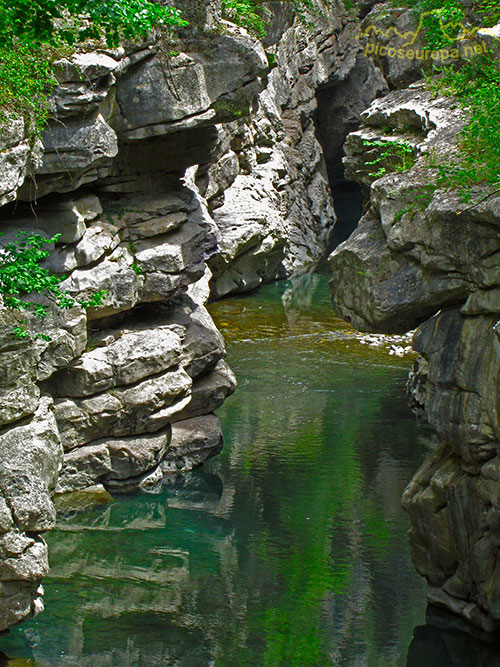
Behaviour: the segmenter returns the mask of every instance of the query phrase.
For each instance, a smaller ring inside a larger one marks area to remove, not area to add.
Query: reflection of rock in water
[[[459,618],[443,610],[429,606],[427,612],[427,625],[415,627],[413,638],[408,652],[407,667],[421,667],[425,665],[432,667],[498,667],[500,663],[500,649],[498,645],[498,635],[494,638],[475,630]]]
[[[176,664],[190,666],[207,665],[214,650],[204,620],[207,602],[198,589],[198,574],[220,568],[221,554],[232,552],[233,532],[230,522],[216,515],[224,487],[219,476],[199,470],[185,475],[178,474],[165,477],[161,492],[154,494],[135,493],[117,498],[110,504],[99,504],[82,514],[68,512],[58,520],[57,529],[51,535],[51,572],[47,584],[48,595],[58,595],[57,588],[64,590],[63,613],[57,604],[49,604],[36,631],[43,634],[47,627],[59,638],[50,642],[55,654],[48,656],[46,642],[38,656],[36,643],[26,634],[34,659],[40,659],[40,664],[75,665],[97,665]],[[59,654],[62,646],[66,655],[62,658]]]
[[[190,473],[174,475],[165,477],[163,481],[163,486],[167,499],[167,504],[169,508],[175,508],[192,509],[210,511],[216,511],[223,491],[223,486],[221,478],[217,475],[200,471],[195,471]]]
[[[308,312],[313,301],[317,289],[321,279],[317,273],[308,272],[291,277],[287,282],[287,287],[282,297],[282,301],[288,320],[294,320],[296,315],[299,315],[303,311]]]

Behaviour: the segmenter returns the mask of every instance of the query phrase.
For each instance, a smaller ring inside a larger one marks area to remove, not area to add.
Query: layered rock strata
[[[409,387],[415,403],[438,433],[441,445],[417,473],[404,494],[404,504],[411,517],[410,543],[414,564],[429,583],[429,600],[448,608],[489,631],[500,627],[500,616],[497,563],[499,551],[498,519],[500,515],[498,458],[500,447],[500,433],[497,395],[500,366],[498,329],[500,282],[498,255],[500,251],[500,197],[487,197],[480,187],[472,192],[472,203],[464,203],[456,193],[433,188],[435,159],[454,161],[456,139],[465,119],[453,98],[434,98],[418,83],[374,102],[362,116],[363,126],[347,138],[345,164],[348,175],[362,184],[370,196],[370,206],[354,234],[333,253],[330,260],[333,276],[331,283],[333,299],[341,314],[358,328],[371,331],[400,332],[418,326],[413,345],[421,356],[410,376]],[[394,170],[402,165],[396,149],[403,144],[411,162],[399,172]],[[387,173],[379,179],[381,166]]]
[[[268,72],[266,87],[258,96],[249,118],[220,126],[217,149],[218,163],[198,167],[197,183],[207,200],[213,218],[220,232],[219,251],[208,261],[214,276],[211,285],[213,298],[253,289],[263,282],[314,266],[324,254],[335,222],[335,215],[324,148],[327,143],[332,153],[337,155],[349,130],[358,122],[360,112],[378,95],[388,90],[381,72],[361,53],[362,47],[356,39],[358,27],[340,3],[321,4],[312,24],[293,23],[289,12],[275,10],[278,3],[271,3],[273,15],[265,43],[268,58],[273,65]],[[322,130],[334,123],[337,130],[322,143]]]
[[[78,300],[104,290],[102,305],[85,311],[77,307],[64,312],[52,307],[44,322],[31,321],[32,333],[43,332],[44,337],[26,342],[15,340],[11,331],[20,318],[2,309],[2,385],[0,412],[5,459],[0,484],[2,499],[2,602],[0,624],[2,629],[40,609],[39,582],[48,569],[46,548],[38,533],[53,527],[55,516],[50,496],[59,493],[103,485],[113,491],[154,488],[166,472],[190,470],[220,450],[222,440],[219,421],[212,413],[235,388],[234,376],[224,361],[224,343],[204,306],[209,296],[207,259],[217,250],[219,233],[194,182],[197,163],[210,159],[217,139],[215,101],[235,93],[249,105],[262,86],[267,63],[260,44],[239,31],[228,29],[226,34],[213,34],[208,53],[162,57],[152,44],[78,55],[57,65],[60,84],[51,100],[56,118],[43,133],[43,150],[31,156],[33,176],[15,191],[29,165],[27,158],[22,169],[7,150],[1,156],[11,171],[5,179],[5,201],[17,195],[16,207],[5,207],[2,228],[8,241],[20,230],[60,237],[45,264],[50,270],[67,276],[62,286]]]

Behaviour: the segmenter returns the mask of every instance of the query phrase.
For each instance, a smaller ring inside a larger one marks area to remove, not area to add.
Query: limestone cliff
[[[485,197],[485,190],[477,186],[471,193],[471,202],[466,203],[454,192],[428,187],[435,173],[430,167],[434,155],[453,157],[456,141],[464,122],[464,114],[454,98],[434,98],[419,81],[375,101],[362,115],[362,127],[349,135],[345,145],[346,174],[361,183],[368,196],[367,210],[355,233],[334,251],[330,259],[333,301],[343,316],[364,331],[402,332],[418,326],[413,345],[421,356],[410,376],[409,387],[415,403],[438,433],[441,443],[433,456],[420,468],[404,494],[404,504],[411,517],[410,545],[415,566],[429,581],[429,598],[490,631],[500,626],[498,571],[499,464],[500,432],[497,394],[500,365],[497,322],[500,310],[500,273],[498,260],[500,248],[500,197]],[[389,151],[380,147],[403,141],[411,154],[411,163],[403,170],[394,171]],[[380,165],[387,173],[379,178]]]

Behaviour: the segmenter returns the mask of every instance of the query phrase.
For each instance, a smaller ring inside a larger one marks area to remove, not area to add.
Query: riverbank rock
[[[499,512],[497,463],[500,441],[498,402],[499,351],[497,325],[499,306],[500,198],[476,187],[467,203],[455,192],[437,189],[432,185],[436,175],[433,165],[437,156],[452,163],[456,154],[456,141],[467,117],[453,98],[433,98],[419,82],[376,101],[362,115],[362,127],[348,136],[345,146],[346,173],[361,184],[369,196],[368,209],[355,232],[330,255],[332,300],[341,315],[363,331],[398,333],[417,327],[412,347],[420,354],[407,384],[415,406],[437,431],[441,445],[419,470],[405,492],[403,503],[411,518],[410,545],[414,564],[429,583],[429,599],[489,631],[500,628],[500,615],[497,565],[499,545],[496,535]]]

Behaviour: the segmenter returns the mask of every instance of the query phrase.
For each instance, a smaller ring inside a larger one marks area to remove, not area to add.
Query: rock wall
[[[209,205],[209,209],[220,232],[219,251],[208,261],[213,274],[211,285],[213,298],[253,289],[263,282],[314,266],[324,255],[335,223],[335,214],[321,134],[320,119],[336,126],[336,133],[327,139],[332,152],[339,151],[348,132],[359,119],[359,113],[378,95],[388,90],[385,81],[379,70],[360,53],[361,47],[356,38],[358,26],[340,2],[319,4],[312,25],[298,22],[278,3],[269,3],[272,17],[265,43],[270,66],[265,89],[259,94],[249,118],[220,127],[217,164],[199,168],[197,182]]]
[[[14,125],[1,156],[3,180],[2,238],[10,241],[20,229],[60,236],[46,263],[48,269],[67,276],[62,286],[78,299],[105,290],[103,305],[90,309],[52,310],[44,322],[31,321],[33,333],[42,331],[49,340],[18,341],[11,333],[19,318],[3,308],[1,334],[2,371],[0,409],[2,436],[1,514],[0,625],[2,629],[42,608],[39,584],[48,567],[46,546],[38,534],[52,527],[55,520],[51,494],[104,487],[112,491],[154,490],[166,473],[189,470],[221,450],[222,434],[214,411],[235,388],[235,377],[224,361],[224,343],[205,308],[211,274],[206,262],[218,249],[219,232],[195,183],[197,164],[216,158],[219,114],[217,103],[234,95],[249,105],[263,86],[268,64],[261,44],[232,27],[206,38],[206,50],[167,55],[154,43],[80,54],[57,63],[59,85],[52,98],[54,115],[33,155],[26,150],[22,124]]]
[[[430,185],[436,173],[428,168],[434,155],[453,161],[457,136],[465,121],[457,102],[450,98],[433,98],[418,81],[375,102],[362,115],[362,127],[348,136],[345,146],[345,173],[363,186],[369,197],[369,206],[355,233],[330,256],[332,300],[342,316],[362,330],[399,333],[418,326],[413,345],[421,356],[410,376],[409,388],[416,406],[439,434],[440,446],[418,472],[404,493],[404,505],[411,517],[410,545],[414,563],[429,583],[429,599],[489,631],[500,626],[500,615],[497,562],[499,553],[498,524],[500,504],[498,381],[500,368],[498,329],[500,283],[499,256],[500,197],[485,198],[481,187],[471,191],[471,203],[464,203],[456,193],[433,189]],[[397,172],[398,161],[382,146],[399,141],[412,148],[410,169]],[[382,166],[387,173],[381,177],[374,175]]]

